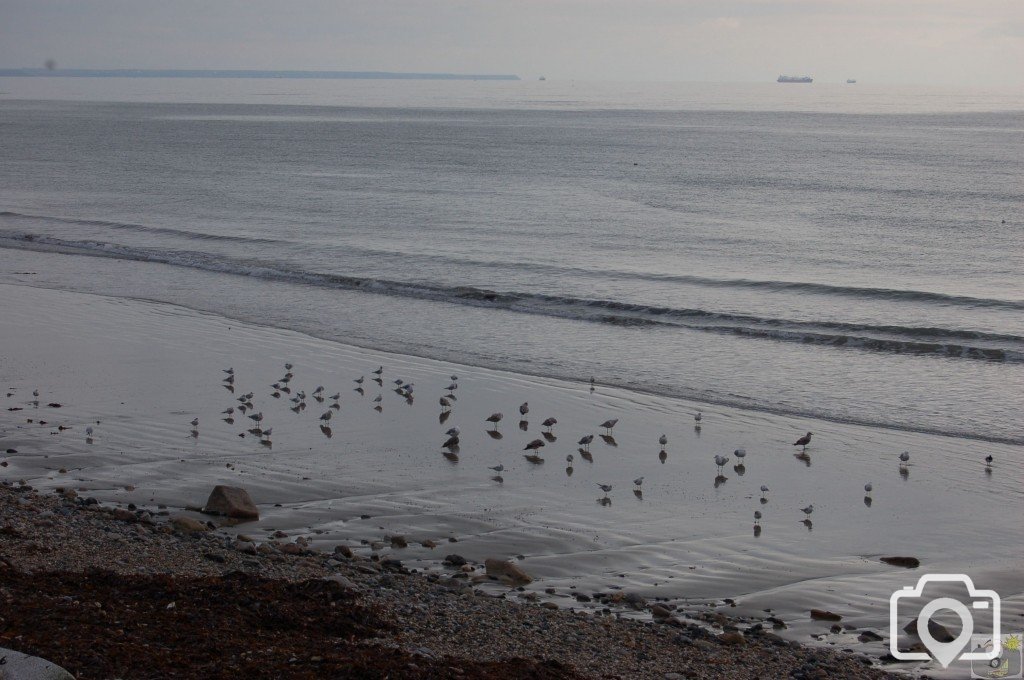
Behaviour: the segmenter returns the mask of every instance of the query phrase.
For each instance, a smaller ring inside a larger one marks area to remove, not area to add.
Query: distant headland
[[[510,74],[411,73],[374,71],[313,71],[291,70],[278,71],[203,69],[160,69],[156,70],[136,69],[73,69],[19,68],[15,69],[0,69],[0,77],[80,77],[103,78],[239,78],[280,79],[375,79],[408,80],[488,80],[519,81],[519,76]]]

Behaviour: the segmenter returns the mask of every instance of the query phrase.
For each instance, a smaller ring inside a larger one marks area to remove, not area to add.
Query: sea
[[[765,84],[254,80],[206,79],[0,78],[0,241],[8,282],[164,302],[368,348],[532,375],[576,380],[745,409],[1018,445],[1024,443],[1024,99],[1022,91],[831,84]],[[62,266],[42,273],[17,270],[19,251],[67,254]]]

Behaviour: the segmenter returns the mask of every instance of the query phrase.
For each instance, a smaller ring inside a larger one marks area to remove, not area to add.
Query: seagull
[[[524,417],[529,413],[529,409],[528,402],[524,402],[524,403],[520,405],[519,409],[520,415]]]
[[[761,485],[760,490],[762,493],[762,498],[764,498],[769,491],[769,487],[766,485]]]
[[[229,367],[228,369],[223,369],[222,372],[228,375],[234,375],[234,371],[233,367]]]
[[[235,407],[230,407],[221,412],[223,415],[227,415],[229,416],[233,414],[235,409],[233,408]]]
[[[994,461],[994,457],[990,454],[986,456],[984,460],[985,460],[986,466],[991,466]]]
[[[340,400],[340,396],[341,396],[340,392],[336,393],[330,397],[332,400],[336,402]]]
[[[573,463],[574,459],[574,455],[572,454],[567,454],[566,459],[567,463],[571,465]]]
[[[450,376],[450,380],[454,381],[452,382],[457,382],[459,378],[458,375],[453,374]]]
[[[87,437],[91,437],[93,433],[93,428],[92,426],[88,426],[85,431],[87,436]]]
[[[362,376],[359,378],[354,380],[355,384],[362,385],[366,377]]]
[[[445,434],[449,435],[450,436],[457,436],[460,434],[460,430],[461,429],[456,426],[447,430]]]
[[[548,428],[549,432],[553,426],[557,424],[557,420],[553,417],[549,417],[542,422],[542,425]]]
[[[503,413],[498,412],[489,416],[486,421],[494,424],[496,430],[498,423],[503,419]]]
[[[329,410],[325,412],[320,416],[319,420],[325,422],[329,421],[332,418],[333,412]]]
[[[439,403],[443,410],[451,410],[451,402],[443,396],[439,398]]]
[[[638,488],[642,486],[644,479],[643,475],[633,480],[634,486],[635,484]]]
[[[743,459],[746,457],[746,453],[745,449],[741,448],[734,450],[734,455],[739,459]]]
[[[812,433],[808,432],[802,437],[797,440],[793,445],[796,446],[801,446],[805,450],[811,441]]]
[[[382,395],[378,394],[377,397],[375,397],[373,401],[377,403],[379,403],[383,400]]]
[[[755,524],[758,524],[763,516],[761,511],[759,510],[755,510],[754,514]]]
[[[490,467],[489,468],[489,469],[495,471],[493,472],[499,473],[504,472],[505,468],[503,464],[498,464],[498,465]]]
[[[189,423],[194,427],[198,427],[199,421],[198,417],[196,418],[195,418]]]
[[[404,382],[404,380],[400,378],[395,380],[392,382],[400,387]]]
[[[35,397],[39,397],[40,395],[40,393],[38,389],[34,389],[32,393],[33,396]]]
[[[262,436],[269,439],[270,438],[272,434],[273,429],[272,427],[270,428],[266,428],[268,429],[262,431]]]
[[[802,512],[809,517],[812,514],[814,509],[813,504],[811,504],[806,507],[801,509],[801,513]]]
[[[899,460],[901,461],[901,465],[904,466],[909,462],[910,456],[909,451],[903,451],[899,456]]]
[[[285,363],[284,366],[286,369],[286,371],[291,371],[291,370],[293,367],[294,366],[290,363]]]
[[[619,419],[611,419],[606,421],[599,426],[605,428],[610,434],[617,423]]]
[[[589,434],[579,439],[578,445],[587,448],[589,451],[589,446],[594,438],[594,434]]]
[[[451,436],[443,443],[442,448],[447,448],[451,449],[459,446],[460,442],[459,435],[456,434]]]
[[[604,492],[606,496],[612,490],[613,486],[608,484],[597,483],[599,484],[596,485]]]
[[[715,455],[714,460],[715,464],[719,469],[720,474],[722,469],[729,461],[729,458],[724,456],[719,455]]]
[[[864,486],[864,491],[869,494],[872,492],[873,487],[871,483],[866,483]]]
[[[530,450],[535,451],[544,446],[545,446],[545,441],[540,439],[534,439],[525,446],[523,450]]]
[[[457,389],[458,389],[458,384],[454,382],[452,382],[446,389],[450,392],[452,392]]]
[[[667,445],[668,439],[666,435],[662,434],[659,438],[659,444],[663,447]]]
[[[699,424],[702,420],[702,413],[698,411],[695,415],[694,418],[695,422]]]

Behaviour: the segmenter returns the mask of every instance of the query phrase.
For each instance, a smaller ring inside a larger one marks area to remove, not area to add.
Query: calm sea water
[[[0,262],[4,281],[160,300],[363,346],[546,376],[582,378],[649,392],[792,414],[1024,444],[1024,95],[1013,93],[812,85],[592,85],[569,83],[458,83],[5,79],[0,84]],[[60,265],[28,273],[20,265],[41,250],[60,254]]]

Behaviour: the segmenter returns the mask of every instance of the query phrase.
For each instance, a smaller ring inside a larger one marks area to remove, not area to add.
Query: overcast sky
[[[65,68],[212,68],[415,71],[478,73],[512,73],[531,78],[599,80],[765,81],[784,73],[835,81],[854,76],[863,82],[1008,85],[1024,85],[1024,0],[403,0],[0,0],[0,67],[42,66],[49,57]]]

